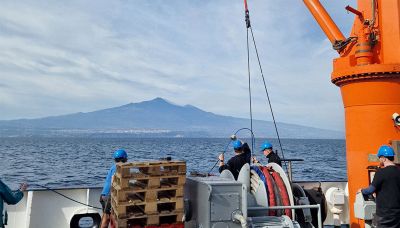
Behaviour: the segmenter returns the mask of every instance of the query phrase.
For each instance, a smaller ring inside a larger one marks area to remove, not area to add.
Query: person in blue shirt
[[[13,191],[4,183],[0,180],[0,228],[4,228],[6,224],[6,217],[3,221],[3,213],[4,201],[8,204],[13,205],[17,204],[23,197],[23,193],[27,188],[27,184],[25,183],[21,184],[19,190]]]
[[[128,157],[126,151],[122,149],[119,149],[114,152],[113,157],[115,162],[111,167],[106,177],[103,189],[101,194],[100,201],[103,211],[102,221],[101,228],[108,228],[109,222],[110,224],[111,204],[111,195],[110,193],[113,175],[115,174],[116,168],[116,163],[123,162],[123,163],[127,162]]]

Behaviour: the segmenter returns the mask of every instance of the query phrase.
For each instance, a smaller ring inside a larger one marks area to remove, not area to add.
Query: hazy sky
[[[72,1],[24,1],[2,0],[0,10],[0,119],[32,118],[71,113],[91,111],[161,97],[180,105],[191,104],[204,110],[220,114],[248,118],[248,89],[246,46],[246,33],[242,0],[220,0],[216,1],[200,0],[176,0]],[[337,54],[300,0],[249,0],[251,20],[277,121],[338,130],[343,130],[343,109],[339,89],[330,82],[332,60]],[[251,59],[254,118],[270,120],[271,117],[255,57]],[[343,7],[349,4],[356,7],[354,1],[321,0],[347,37],[353,21],[353,15],[347,14]]]

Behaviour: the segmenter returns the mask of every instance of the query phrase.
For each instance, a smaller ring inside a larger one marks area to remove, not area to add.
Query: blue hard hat
[[[122,149],[119,149],[114,152],[113,157],[114,159],[123,158],[127,159],[128,156],[127,155],[126,151]]]
[[[377,156],[378,158],[382,156],[387,157],[394,157],[394,151],[392,147],[385,145],[384,145],[380,147],[378,151]]]
[[[243,145],[241,141],[239,140],[235,140],[233,143],[233,147],[235,150],[238,149],[242,148]]]
[[[261,145],[260,150],[260,151],[264,151],[266,149],[272,149],[273,148],[272,144],[267,141],[266,141]]]

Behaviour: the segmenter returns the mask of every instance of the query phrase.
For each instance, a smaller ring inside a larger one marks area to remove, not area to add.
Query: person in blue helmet
[[[227,163],[225,163],[224,158],[224,154],[220,154],[219,157],[220,164],[219,165],[219,170],[220,174],[223,170],[227,169],[232,173],[236,180],[243,165],[244,165],[251,162],[250,161],[251,152],[247,145],[247,149],[246,150],[245,145],[242,141],[238,140],[233,141],[233,145],[235,156],[229,159]]]
[[[101,191],[100,202],[102,206],[103,212],[101,227],[102,228],[107,228],[110,222],[111,206],[111,195],[110,193],[113,175],[115,174],[116,168],[116,164],[120,162],[124,163],[127,162],[128,157],[126,151],[122,149],[119,149],[114,152],[113,156],[114,160],[115,163],[110,168],[106,177],[102,192]]]
[[[263,153],[266,157],[268,159],[268,163],[272,163],[272,162],[277,164],[280,166],[282,166],[281,160],[279,156],[273,151],[273,147],[271,143],[267,141],[266,141],[261,145],[260,150],[260,152],[264,152]],[[259,163],[259,162],[255,156],[253,156],[253,163]]]
[[[375,192],[376,196],[376,220],[379,228],[400,227],[400,168],[394,164],[394,158],[395,154],[392,147],[384,145],[379,148],[377,155],[379,159],[380,164],[381,168],[375,173],[373,180],[371,184],[368,188],[358,190],[364,195],[370,195]]]
[[[0,228],[4,228],[7,222],[7,216],[6,215],[3,220],[3,213],[4,202],[5,202],[10,205],[14,205],[18,203],[23,197],[24,196],[23,191],[27,190],[27,184],[25,183],[21,184],[19,189],[15,191],[13,191],[4,183],[0,180]]]

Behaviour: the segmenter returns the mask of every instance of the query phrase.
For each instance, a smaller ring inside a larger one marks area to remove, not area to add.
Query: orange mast
[[[371,165],[377,165],[376,161],[369,159],[369,155],[375,155],[379,147],[383,144],[389,144],[394,140],[400,140],[400,128],[394,124],[392,117],[393,113],[400,113],[400,0],[358,0],[358,8],[347,7],[345,8],[356,16],[351,33],[349,38],[345,38],[318,0],[304,0],[304,2],[335,48],[341,56],[333,60],[333,71],[330,79],[334,84],[340,87],[345,111],[346,143],[347,171],[348,175],[349,193],[350,223],[351,227],[364,227],[364,221],[355,218],[353,209],[356,193],[359,188],[368,186],[369,178],[367,167]]]

